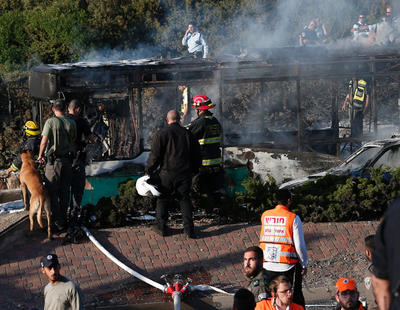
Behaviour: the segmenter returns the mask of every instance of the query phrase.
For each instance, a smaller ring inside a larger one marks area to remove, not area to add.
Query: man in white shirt
[[[204,35],[199,32],[194,22],[190,22],[187,29],[185,34],[182,40],[182,45],[187,46],[188,46],[188,50],[189,54],[193,56],[195,58],[207,58],[209,50],[208,49],[208,45]]]
[[[289,278],[294,289],[293,296],[293,302],[304,307],[305,303],[304,297],[302,291],[302,277],[306,275],[307,271],[307,254],[301,220],[297,215],[289,211],[291,200],[291,195],[288,190],[282,189],[277,192],[277,197],[278,205],[273,209],[268,210],[263,213],[261,217],[260,247],[264,253],[264,261],[263,266],[271,279],[279,275],[284,275]]]

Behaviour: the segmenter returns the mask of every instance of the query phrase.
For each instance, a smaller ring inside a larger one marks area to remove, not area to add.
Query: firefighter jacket
[[[36,159],[39,152],[41,138],[39,134],[38,136],[30,136],[22,142],[20,149],[21,152],[28,150],[30,150],[34,159]],[[20,156],[18,153],[18,155],[13,161],[10,167],[10,170],[14,172],[18,171],[21,167],[22,165],[22,161]]]
[[[269,298],[269,299],[258,302],[256,304],[255,310],[276,310],[276,309],[273,303],[273,298]],[[292,302],[290,304],[288,309],[291,310],[304,310],[304,308],[302,306]]]
[[[222,127],[218,121],[211,112],[205,111],[204,113],[200,114],[198,118],[191,123],[188,128],[200,145],[200,149],[202,162],[201,163],[202,167],[221,167],[222,163],[221,150],[220,148],[221,144]]]
[[[146,173],[150,175],[155,174],[160,166],[161,172],[172,173],[179,175],[184,174],[197,173],[200,165],[200,155],[199,145],[190,132],[176,122],[171,124],[157,132],[153,139],[152,144],[151,152],[148,159],[146,167]]]
[[[356,85],[352,85],[353,91],[353,93],[352,104],[354,108],[360,110],[364,109],[365,103],[366,103],[367,91],[367,84],[365,80],[359,79]]]
[[[293,225],[296,215],[288,210],[287,206],[279,205],[273,209],[265,211],[262,215],[261,219],[262,225],[260,235],[260,246],[264,253],[264,262],[283,263],[292,265],[295,264],[299,261],[294,242],[293,235]]]

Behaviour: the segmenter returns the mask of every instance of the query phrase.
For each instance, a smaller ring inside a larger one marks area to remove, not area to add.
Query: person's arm
[[[183,114],[181,118],[181,124],[184,125],[185,119],[186,115],[187,116],[189,109],[188,110],[188,105],[186,104],[184,104]]]
[[[347,94],[343,104],[342,107],[342,109],[343,113],[346,109],[347,103],[348,105],[350,95],[348,94]]]
[[[365,106],[363,110],[363,114],[365,114],[369,105],[369,94],[367,94],[366,97],[366,102]]]
[[[208,49],[208,44],[206,40],[202,34],[200,34],[201,39],[201,43],[203,47],[203,58],[208,58],[209,48]]]
[[[83,308],[83,302],[80,290],[77,286],[73,285],[75,286],[70,290],[69,297],[69,302],[72,310],[82,310]]]
[[[298,215],[297,217],[297,214],[293,223],[293,239],[296,251],[303,269],[302,274],[304,276],[306,275],[307,271],[307,251],[302,227],[302,223]]]
[[[45,161],[44,156],[44,151],[45,151],[49,140],[47,136],[42,136],[41,142],[40,145],[39,153],[38,158],[38,162],[42,163],[42,165]]]
[[[324,25],[322,22],[321,27],[323,31],[324,36],[327,37],[327,33],[325,25]]]
[[[154,173],[160,164],[161,162],[161,141],[160,137],[159,132],[154,136],[153,140],[150,154],[145,168],[146,174],[150,175]]]
[[[185,46],[188,44],[188,41],[190,37],[189,34],[189,30],[187,30],[183,38],[182,39],[182,45]]]
[[[95,137],[91,130],[89,123],[85,118],[83,124],[84,124],[83,128],[83,132],[85,136],[88,140],[89,145],[90,144],[94,143],[95,139]]]
[[[181,123],[183,126],[185,118],[187,115],[189,111],[189,96],[190,92],[188,88],[185,88],[183,92],[183,114],[181,118]]]
[[[398,227],[398,222],[396,216],[393,216],[390,212],[392,206],[397,206],[395,201],[388,209],[388,210],[384,215],[382,222],[378,226],[374,239],[375,244],[375,248],[372,254],[372,261],[373,265],[372,272],[372,281],[374,292],[378,306],[380,310],[385,310],[389,309],[391,299],[390,288],[390,278],[389,263],[392,258],[389,250],[393,246],[388,239],[386,235],[392,235],[398,233],[388,228],[388,221],[395,222],[396,227]]]
[[[378,305],[379,310],[388,310],[390,306],[391,300],[390,288],[390,284],[389,280],[383,279],[381,279],[372,274],[372,283],[374,291],[374,293],[376,297],[376,301]]]

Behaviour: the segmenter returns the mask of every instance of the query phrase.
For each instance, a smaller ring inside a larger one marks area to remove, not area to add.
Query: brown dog
[[[27,210],[27,188],[31,194],[30,203],[29,213],[30,225],[30,231],[34,230],[33,229],[34,223],[33,218],[36,213],[37,215],[37,221],[40,227],[43,228],[42,217],[43,208],[47,216],[48,226],[47,230],[48,232],[48,239],[52,239],[51,228],[51,219],[50,198],[46,190],[40,180],[40,177],[31,153],[29,150],[27,150],[20,154],[22,162],[22,166],[20,172],[20,184],[23,196],[24,204]]]

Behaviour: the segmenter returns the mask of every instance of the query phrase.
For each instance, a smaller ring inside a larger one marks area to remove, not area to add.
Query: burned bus
[[[215,59],[195,59],[184,57],[170,60],[150,59],[39,65],[31,70],[29,82],[30,95],[36,99],[42,126],[48,100],[63,97],[67,100],[80,99],[85,105],[84,114],[90,122],[92,130],[97,137],[97,142],[87,148],[92,164],[87,167],[88,180],[85,195],[87,202],[95,203],[101,195],[115,195],[118,183],[128,178],[141,175],[150,149],[152,135],[163,126],[166,112],[171,109],[180,110],[182,95],[178,89],[178,85],[188,85],[198,94],[206,94],[216,105],[214,113],[223,126],[222,144],[225,167],[231,169],[241,168],[243,177],[249,170],[264,175],[270,173],[280,182],[322,170],[339,163],[332,155],[339,155],[344,144],[350,144],[356,140],[350,136],[347,115],[340,108],[348,90],[348,80],[355,76],[367,79],[370,86],[370,108],[365,121],[363,141],[376,136],[378,129],[378,99],[380,81],[399,81],[400,55],[397,49],[343,50],[334,50],[329,47],[301,47],[254,50],[242,57],[227,56]],[[106,188],[94,190],[104,183],[108,184]]]

